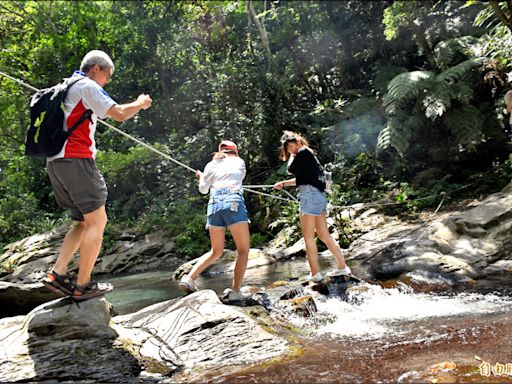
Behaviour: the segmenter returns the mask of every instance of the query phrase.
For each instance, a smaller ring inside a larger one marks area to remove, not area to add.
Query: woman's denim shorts
[[[326,211],[327,205],[327,200],[326,193],[321,191],[315,187],[311,185],[298,185],[298,190],[300,213],[315,216],[319,216]]]
[[[227,189],[213,191],[208,202],[206,229],[213,228],[226,228],[238,223],[250,223],[242,192],[232,191]]]

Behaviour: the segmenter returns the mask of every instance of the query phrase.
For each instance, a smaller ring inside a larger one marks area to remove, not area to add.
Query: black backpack
[[[25,146],[25,154],[29,156],[38,157],[50,157],[59,153],[62,149],[65,142],[75,129],[87,119],[91,119],[92,111],[88,109],[73,126],[66,131],[64,129],[64,101],[69,90],[75,83],[83,79],[83,77],[76,80],[67,79],[60,83],[50,88],[44,89],[37,92],[31,97],[30,107],[31,117],[31,123],[27,132]]]

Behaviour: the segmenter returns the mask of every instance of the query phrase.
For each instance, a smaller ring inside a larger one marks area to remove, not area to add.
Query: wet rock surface
[[[67,298],[54,300],[37,307],[27,315],[0,319],[0,336],[2,343],[0,350],[0,382],[41,381],[48,380],[71,381],[89,380],[93,382],[163,382],[179,371],[260,362],[283,355],[287,352],[291,343],[261,327],[259,323],[237,307],[223,304],[212,290],[203,290],[182,298],[167,301],[153,305],[133,314],[111,317],[112,308],[104,298],[77,303]]]
[[[7,382],[57,380],[62,381],[72,381],[87,380],[91,382],[105,381],[114,382],[127,382],[138,374],[140,367],[135,358],[123,348],[117,340],[117,334],[109,325],[110,321],[109,304],[103,299],[92,299],[77,305],[62,299],[58,299],[36,308],[29,315],[2,319],[0,323],[0,336],[2,340],[2,348],[0,348],[0,381]]]

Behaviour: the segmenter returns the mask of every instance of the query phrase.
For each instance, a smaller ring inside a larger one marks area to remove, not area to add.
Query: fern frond
[[[439,42],[434,49],[435,60],[438,67],[443,68],[443,69],[455,64],[457,62],[464,61],[468,59],[472,56],[471,51],[472,46],[478,43],[478,39],[473,36],[464,36],[460,37],[454,38]]]
[[[402,99],[415,96],[421,89],[421,80],[427,79],[432,77],[435,75],[431,72],[427,71],[414,71],[400,74],[396,76],[392,79],[388,85],[388,94],[396,99]]]
[[[404,126],[396,119],[390,119],[387,125],[383,128],[379,134],[377,141],[377,150],[383,150],[387,149],[391,146],[395,148],[400,155],[403,156],[408,148],[411,138],[412,131],[408,129],[404,130]]]
[[[470,59],[449,68],[437,75],[436,80],[440,81],[444,81],[450,83],[454,83],[463,79],[470,73],[475,69],[479,67],[483,62],[482,57],[477,59]]]
[[[376,146],[378,150],[384,150],[388,148],[391,144],[391,134],[389,124],[388,124],[381,130],[378,136],[377,142],[377,146]]]
[[[391,115],[395,113],[397,109],[409,100],[414,100],[425,87],[425,82],[429,79],[434,78],[434,74],[432,72],[424,71],[416,71],[412,72],[406,72],[398,75],[393,78],[388,85],[388,91],[382,100],[387,113]]]
[[[462,104],[469,104],[473,98],[474,94],[472,87],[468,84],[464,82],[459,82],[454,84],[447,88],[445,88],[449,90],[452,100],[455,100]]]
[[[446,100],[441,98],[437,98],[431,95],[429,95],[423,99],[423,105],[425,109],[425,116],[428,118],[433,120],[438,117],[442,116],[451,105],[451,100]]]

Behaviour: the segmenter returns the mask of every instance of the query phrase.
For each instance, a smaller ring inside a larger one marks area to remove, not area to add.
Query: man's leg
[[[94,211],[89,213],[84,214],[84,220],[86,227],[80,246],[80,259],[79,270],[77,278],[77,285],[84,286],[90,281],[92,271],[100,251],[102,243],[104,230],[107,222],[107,217],[104,205]]]
[[[79,248],[87,228],[87,225],[85,221],[78,221],[80,222],[75,222],[74,226],[69,230],[64,239],[60,249],[59,255],[53,269],[56,273],[60,275],[64,275],[67,271],[69,263],[72,257]]]

